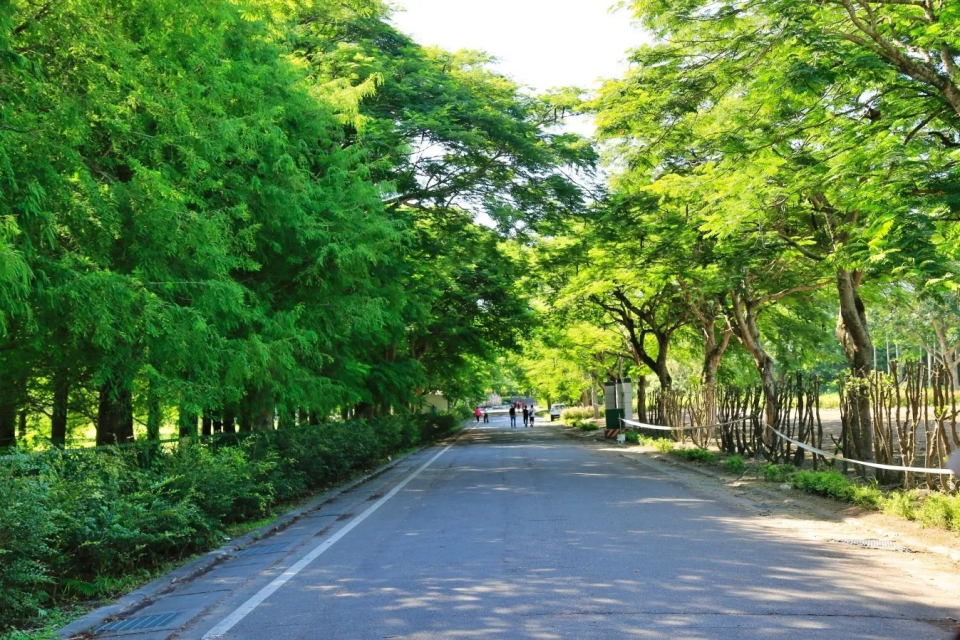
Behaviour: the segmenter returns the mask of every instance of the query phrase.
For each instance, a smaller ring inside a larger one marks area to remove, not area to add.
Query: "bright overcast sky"
[[[516,81],[540,91],[561,86],[595,87],[597,79],[619,76],[625,68],[626,51],[643,43],[643,34],[631,24],[630,16],[622,11],[611,13],[609,8],[617,0],[396,0],[396,4],[407,9],[396,13],[393,23],[424,45],[437,45],[447,50],[472,49],[485,51],[499,59],[499,68]]]

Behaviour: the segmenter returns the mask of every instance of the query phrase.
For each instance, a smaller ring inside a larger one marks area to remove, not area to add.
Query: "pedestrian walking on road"
[[[534,427],[535,411],[533,407],[531,407],[529,417],[529,425],[532,429]]]
[[[482,410],[478,407],[474,410],[474,415],[476,419],[476,422],[479,423],[482,415]]]
[[[523,412],[523,419],[524,425],[525,427],[529,427],[529,411],[524,405]]]
[[[509,410],[510,422],[511,428],[516,428],[516,407],[512,404]]]
[[[489,417],[488,410],[484,408],[483,415],[483,422],[485,423],[489,423]]]

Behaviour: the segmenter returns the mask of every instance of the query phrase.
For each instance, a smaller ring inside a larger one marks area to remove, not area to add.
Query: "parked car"
[[[562,411],[566,408],[566,404],[558,403],[556,404],[552,404],[550,408],[550,420],[553,421],[558,419],[561,417]]]

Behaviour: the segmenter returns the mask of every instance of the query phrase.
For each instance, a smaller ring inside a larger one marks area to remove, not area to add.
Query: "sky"
[[[609,12],[615,0],[396,0],[396,4],[405,9],[394,16],[393,23],[421,44],[436,45],[449,50],[472,49],[484,51],[498,58],[498,68],[519,83],[540,91],[556,87],[575,86],[587,89],[596,87],[598,79],[619,76],[625,68],[626,51],[644,43],[644,37],[625,11]]]

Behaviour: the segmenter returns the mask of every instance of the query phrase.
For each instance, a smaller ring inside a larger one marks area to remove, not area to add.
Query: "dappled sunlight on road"
[[[394,505],[399,519],[390,529],[368,529],[366,538],[347,541],[327,558],[327,564],[304,571],[304,609],[325,617],[344,602],[352,602],[365,633],[338,637],[379,637],[411,640],[473,638],[625,638],[750,639],[754,638],[865,639],[941,638],[945,635],[944,609],[954,603],[904,580],[877,580],[877,568],[858,553],[788,535],[760,517],[691,491],[653,471],[640,470],[622,459],[569,443],[552,430],[466,432],[449,459],[424,473],[430,491],[405,491],[408,501]],[[366,577],[344,581],[345,575]]]

